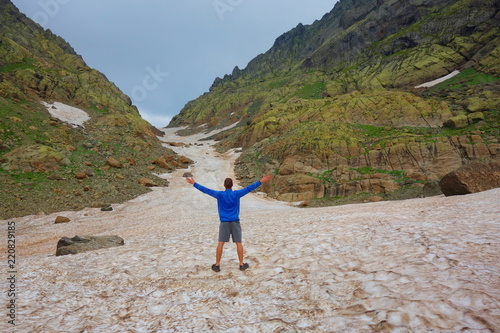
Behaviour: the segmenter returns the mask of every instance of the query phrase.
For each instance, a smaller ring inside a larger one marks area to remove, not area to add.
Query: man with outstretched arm
[[[243,271],[250,267],[243,260],[244,251],[242,243],[242,235],[239,216],[240,210],[240,198],[254,190],[263,183],[271,179],[271,175],[264,175],[261,180],[243,189],[232,191],[233,182],[231,178],[226,178],[224,182],[225,191],[218,191],[207,188],[195,182],[194,178],[186,178],[186,181],[202,192],[217,199],[220,222],[219,231],[219,240],[216,252],[216,261],[212,268],[216,272],[220,271],[220,262],[222,257],[224,242],[229,242],[230,236],[237,247],[237,251],[239,262],[239,268]]]

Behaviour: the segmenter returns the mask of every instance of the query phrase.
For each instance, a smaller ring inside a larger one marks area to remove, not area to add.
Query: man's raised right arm
[[[186,181],[197,189],[203,193],[204,193],[215,198],[217,198],[219,193],[219,191],[217,191],[207,188],[203,186],[198,183],[197,184],[193,178],[186,178]]]

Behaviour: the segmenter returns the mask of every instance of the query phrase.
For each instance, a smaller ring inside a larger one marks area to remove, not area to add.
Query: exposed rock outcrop
[[[38,144],[36,145],[22,146],[11,151],[3,155],[2,160],[3,161],[2,168],[6,170],[21,170],[25,172],[42,171],[54,171],[59,170],[62,166],[71,164],[70,160],[60,151],[48,146]]]

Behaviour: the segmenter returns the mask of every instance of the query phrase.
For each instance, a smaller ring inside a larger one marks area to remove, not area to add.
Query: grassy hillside
[[[187,162],[172,151],[163,147],[156,137],[157,130],[141,118],[136,107],[131,104],[131,100],[101,73],[87,66],[81,57],[77,55],[68,43],[31,21],[7,0],[1,0],[0,5],[0,112],[0,180],[3,184],[0,199],[3,203],[0,213],[0,219],[9,217],[93,206],[97,207],[126,200],[149,190],[137,182],[142,177],[152,178],[158,185],[167,185],[166,181],[156,177],[151,173],[161,169],[151,163],[162,156],[171,161],[169,167],[173,168]],[[40,102],[60,102],[86,111],[90,118],[84,125],[76,128],[51,116],[46,107]],[[121,163],[121,168],[109,166],[110,157]]]

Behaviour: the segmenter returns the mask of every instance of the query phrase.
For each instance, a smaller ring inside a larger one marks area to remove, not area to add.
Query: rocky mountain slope
[[[138,183],[139,179],[146,178],[158,184],[167,185],[166,181],[156,177],[151,173],[160,170],[171,169],[190,162],[164,147],[156,137],[158,131],[141,118],[136,107],[131,104],[131,100],[101,73],[87,66],[83,59],[64,40],[39,26],[24,15],[8,0],[0,0],[0,181],[2,185],[0,219],[29,214],[81,208],[88,206],[96,207],[129,199],[147,191],[147,187]],[[82,121],[76,125],[70,123],[77,114],[83,116]]]
[[[413,1],[391,0],[340,0],[331,12],[309,26],[300,25],[278,38],[269,51],[256,57],[243,69],[235,68],[231,74],[215,80],[209,92],[187,104],[168,126],[188,126],[190,132],[237,123],[235,127],[219,135],[220,149],[241,147],[243,152],[236,169],[242,182],[247,183],[256,179],[265,171],[276,175],[272,183],[263,187],[267,193],[281,200],[296,201],[324,198],[359,197],[420,196],[426,183],[429,189],[445,174],[472,160],[499,158],[500,52],[499,16],[500,0],[419,0]],[[419,87],[424,83],[451,74],[459,74],[432,87]],[[326,200],[314,200],[309,204],[317,204]]]

